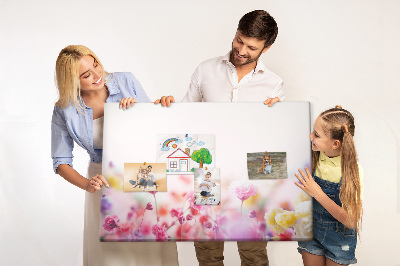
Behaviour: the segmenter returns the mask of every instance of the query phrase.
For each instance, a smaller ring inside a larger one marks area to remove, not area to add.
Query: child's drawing
[[[158,135],[157,156],[157,162],[162,163],[166,163],[167,167],[167,172],[170,174],[180,174],[194,171],[193,168],[202,168],[206,166],[210,167],[214,167],[214,160],[215,146],[214,135],[208,134],[175,134],[173,135],[170,134],[166,135]]]

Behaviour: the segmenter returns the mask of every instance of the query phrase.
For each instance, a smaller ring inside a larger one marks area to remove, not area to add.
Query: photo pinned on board
[[[247,161],[248,175],[250,180],[269,179],[286,179],[288,176],[287,171],[286,152],[270,152],[264,151],[266,152],[247,153]]]
[[[221,190],[220,169],[218,168],[204,168],[194,168],[194,205],[220,205],[221,195]]]
[[[215,143],[215,138],[213,134],[160,134],[156,136],[158,141],[157,150],[157,162],[162,163],[166,163],[167,167],[167,174],[182,174],[193,173],[195,168],[212,167],[214,166]]]
[[[126,192],[152,191],[167,191],[166,165],[165,163],[124,163],[124,180],[123,191]]]

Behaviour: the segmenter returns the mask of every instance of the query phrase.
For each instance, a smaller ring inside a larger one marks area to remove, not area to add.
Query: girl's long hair
[[[58,89],[59,93],[59,99],[55,105],[59,106],[63,109],[70,105],[74,105],[78,111],[82,112],[84,107],[80,92],[79,68],[80,60],[83,56],[88,55],[92,56],[101,67],[102,67],[103,71],[102,77],[104,81],[104,75],[109,73],[104,71],[104,69],[101,63],[95,54],[88,48],[82,45],[69,45],[60,51],[59,55],[56,62],[56,71],[55,75],[56,85]]]
[[[341,176],[342,183],[340,191],[339,198],[342,204],[342,208],[348,213],[348,220],[356,222],[355,226],[358,233],[361,228],[362,218],[362,207],[360,181],[356,150],[353,138],[355,130],[354,118],[350,112],[337,105],[336,107],[322,112],[320,115],[325,124],[324,130],[326,134],[335,140],[339,140],[341,144]],[[319,151],[313,151],[312,156],[312,170],[315,171],[319,158]]]

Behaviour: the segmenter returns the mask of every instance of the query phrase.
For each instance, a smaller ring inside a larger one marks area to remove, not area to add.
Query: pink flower
[[[203,205],[195,205],[194,202],[194,192],[195,191],[191,190],[185,195],[185,199],[190,203],[190,207],[197,210],[198,211],[202,214],[206,214],[209,208],[209,206]]]
[[[150,194],[155,195],[157,192],[158,191],[149,191]]]
[[[120,230],[116,230],[116,233],[120,238],[125,237],[130,234],[131,229],[134,227],[134,223],[132,222],[125,222],[127,223],[120,224],[119,227]]]
[[[171,209],[170,213],[172,217],[180,217],[178,216],[182,215],[182,209],[178,208],[179,209]]]
[[[213,231],[216,235],[219,231],[219,226],[218,225],[214,225],[212,228]]]
[[[236,196],[242,201],[246,200],[247,199],[251,196],[255,196],[257,191],[257,187],[253,184],[248,181],[244,180],[240,180],[242,181],[236,181],[232,182],[230,186],[228,188],[231,193]]]
[[[212,227],[212,224],[210,222],[206,222],[208,223],[205,223],[205,227],[209,229],[213,228]]]
[[[178,218],[180,224],[182,225],[185,221],[185,216],[184,215],[180,215]]]
[[[256,212],[253,210],[252,210],[249,215],[250,218],[256,218],[257,216],[256,217]]]
[[[146,206],[146,210],[153,210],[153,207],[151,203],[149,202]]]
[[[156,237],[157,241],[160,241],[167,240],[168,236],[167,234],[165,225],[162,226],[162,227],[156,224],[152,227],[152,232]]]
[[[133,211],[129,212],[128,212],[127,216],[127,220],[133,220],[137,217],[137,213]]]
[[[105,218],[105,222],[103,226],[106,231],[111,231],[116,228],[118,227],[119,219],[117,215],[110,215]]]
[[[188,220],[188,221],[193,219],[193,215],[189,214],[186,216],[186,220]]]
[[[226,216],[223,216],[217,215],[215,220],[216,224],[218,224],[220,226],[224,225],[225,223],[226,225],[227,220],[228,220]]]

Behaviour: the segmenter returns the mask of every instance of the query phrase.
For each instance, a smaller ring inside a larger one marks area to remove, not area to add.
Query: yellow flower
[[[275,219],[276,223],[286,229],[289,227],[291,227],[296,223],[297,219],[294,211],[290,211],[284,210],[283,211],[275,216]]]
[[[276,223],[275,217],[277,214],[283,212],[283,209],[279,208],[274,208],[269,212],[265,214],[265,217],[268,227],[272,229],[275,233],[280,234],[281,234],[287,229]]]
[[[302,202],[311,200],[311,198],[308,194],[303,191],[301,191],[298,195],[296,199],[293,201],[294,205],[297,205]]]

